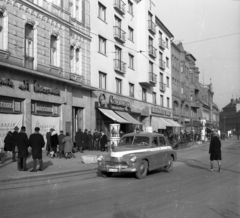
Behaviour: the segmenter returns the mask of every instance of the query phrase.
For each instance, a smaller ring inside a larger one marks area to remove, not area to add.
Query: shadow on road
[[[45,161],[47,162],[43,162],[43,170],[47,169],[48,167],[53,165],[54,164],[50,161]],[[29,169],[33,167],[33,162],[31,159],[31,161],[27,163],[27,168],[29,168]]]
[[[219,217],[228,218],[232,217],[231,218],[237,217],[236,218],[240,217],[238,216],[240,215],[228,209],[219,209],[219,206],[218,209],[210,208],[209,209],[219,215]]]

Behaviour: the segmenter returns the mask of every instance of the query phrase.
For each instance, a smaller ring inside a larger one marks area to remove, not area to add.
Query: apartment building
[[[74,134],[77,128],[91,128],[91,97],[93,89],[91,82],[90,53],[90,44],[91,40],[90,31],[90,1],[86,0],[56,0],[48,1],[44,0],[18,1],[13,1],[1,0],[0,3],[0,113],[0,135],[1,147],[3,146],[2,141],[7,131],[12,130],[14,126],[26,126],[28,135],[32,132],[37,125],[41,128],[41,133],[45,135],[49,128],[53,128]]]
[[[166,123],[174,125],[172,119],[171,64],[171,40],[173,36],[170,32],[158,18],[155,6],[153,1],[142,0],[116,0],[112,1],[104,0],[98,0],[91,4],[91,30],[92,34],[91,51],[92,68],[91,79],[93,86],[98,87],[100,90],[94,91],[95,97],[94,101],[96,117],[96,128],[105,130],[109,134],[109,125],[113,122],[117,122],[121,123],[121,129],[124,133],[134,131],[136,124],[145,131],[151,125],[153,131],[159,131],[166,128]]]

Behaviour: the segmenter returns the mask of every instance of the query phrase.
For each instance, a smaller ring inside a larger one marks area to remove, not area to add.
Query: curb
[[[26,180],[31,179],[46,178],[56,176],[66,175],[71,174],[85,172],[89,172],[94,171],[92,172],[97,172],[97,166],[96,168],[90,169],[75,170],[69,171],[56,172],[44,174],[38,175],[34,174],[36,175],[27,175],[15,177],[10,177],[7,179],[0,180],[0,184],[1,183],[17,180]]]

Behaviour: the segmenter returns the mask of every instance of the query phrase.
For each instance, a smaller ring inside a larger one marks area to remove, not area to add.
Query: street
[[[240,216],[240,164],[239,160],[240,152],[240,142],[234,138],[222,141],[222,173],[217,172],[217,164],[215,161],[214,172],[208,171],[209,163],[208,144],[194,146],[187,149],[178,151],[178,161],[174,163],[174,170],[170,173],[159,170],[149,174],[145,179],[141,180],[136,179],[133,175],[124,174],[106,178],[99,177],[96,172],[92,171],[58,176],[51,178],[39,178],[28,180],[14,180],[0,183],[0,210],[1,218],[24,217],[37,217],[92,218],[190,218],[234,218]]]

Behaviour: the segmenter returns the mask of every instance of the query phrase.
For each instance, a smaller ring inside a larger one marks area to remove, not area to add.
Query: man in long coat
[[[64,135],[62,130],[61,130],[59,135],[58,135],[59,149],[59,158],[63,157],[64,155],[64,144],[63,140],[65,137],[65,135]]]
[[[28,170],[26,166],[26,161],[28,156],[28,152],[29,142],[27,135],[25,132],[27,127],[23,126],[22,125],[21,130],[18,134],[17,139],[18,157],[18,170],[21,171],[26,171]]]
[[[86,128],[85,131],[83,134],[83,150],[87,149],[88,147],[88,132]]]
[[[78,130],[75,136],[76,145],[78,150],[80,150],[81,153],[83,153],[83,133],[81,129],[78,129]]]
[[[14,128],[14,132],[12,134],[12,161],[15,162],[16,160],[16,151],[17,143],[18,139],[17,139],[19,132],[18,133],[19,129],[18,126],[15,126]]]
[[[107,137],[101,129],[101,132],[100,145],[101,149],[100,147],[101,151],[105,151],[105,146],[107,143]]]
[[[39,162],[39,171],[43,171],[42,151],[42,147],[43,148],[45,144],[43,136],[39,133],[40,129],[39,127],[35,127],[35,131],[34,133],[30,135],[29,142],[29,144],[32,149],[33,165],[33,169],[29,172],[37,172],[37,168],[36,170],[37,164],[37,159]]]
[[[219,169],[218,168],[218,172],[221,172],[221,162],[220,162],[222,158],[221,155],[221,141],[219,139],[218,135],[216,131],[214,131],[213,134],[213,136],[211,140],[209,149],[210,159],[210,169],[208,170],[213,171],[213,166],[214,160],[217,160]]]
[[[51,148],[51,134],[53,130],[54,129],[50,129],[46,134],[47,145],[46,143],[47,156],[48,155],[49,155]]]

